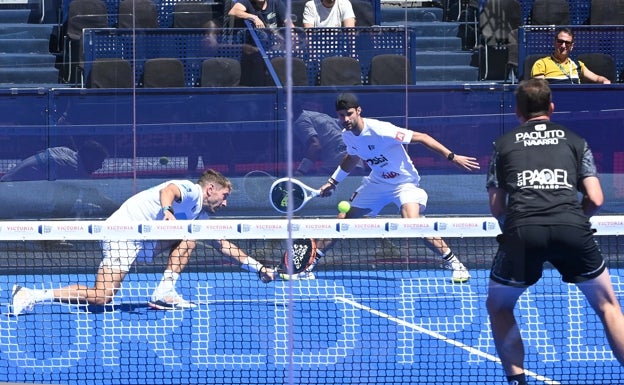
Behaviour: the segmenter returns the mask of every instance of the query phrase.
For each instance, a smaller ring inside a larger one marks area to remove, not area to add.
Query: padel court
[[[319,270],[316,280],[262,284],[253,274],[245,272],[183,272],[177,290],[199,306],[191,310],[158,311],[149,309],[147,302],[160,277],[160,273],[129,274],[111,307],[88,307],[49,303],[38,303],[31,312],[15,317],[9,315],[11,288],[15,282],[41,288],[57,287],[71,283],[91,283],[94,276],[87,274],[32,276],[1,276],[0,378],[8,382],[76,384],[440,384],[503,384],[504,376],[495,353],[484,305],[487,285],[487,269],[471,270],[472,280],[463,284],[450,283],[449,272],[438,269],[393,270],[380,268],[357,271]],[[546,269],[543,280],[521,298],[518,310],[527,352],[527,373],[531,384],[617,384],[624,376],[624,370],[613,358],[597,318],[574,285],[560,284],[558,273]],[[619,298],[624,296],[623,269],[611,269],[612,279]]]

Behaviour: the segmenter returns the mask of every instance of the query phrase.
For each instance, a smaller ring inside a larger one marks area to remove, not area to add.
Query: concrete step
[[[478,81],[478,68],[467,66],[441,66],[437,67],[433,66],[417,66],[415,69],[414,80],[417,82],[424,81],[422,82],[439,81]]]
[[[29,39],[33,38],[42,39],[47,39],[49,40],[55,26],[52,24],[37,24],[15,23],[0,23],[0,39]]]
[[[380,10],[381,14],[381,20],[382,24],[385,22],[407,21],[412,22],[424,22],[443,21],[443,11],[441,8],[429,7],[411,7],[391,6],[387,6],[382,6]]]
[[[49,53],[49,39],[6,39],[0,38],[0,53]]]
[[[406,23],[403,21],[393,21],[391,22],[382,22],[382,26],[405,26],[412,29],[417,37],[442,37],[446,36],[453,37],[457,37],[461,23],[451,22],[410,22]]]
[[[54,84],[59,82],[59,73],[57,69],[53,67],[31,68],[14,67],[12,68],[0,68],[0,83],[21,84],[50,83]]]
[[[0,55],[0,68],[20,66],[18,67],[44,67],[49,66],[54,67],[57,60],[56,56],[51,54],[23,53],[19,53],[15,54],[4,54]]]
[[[416,37],[415,42],[416,52],[423,51],[461,51],[462,47],[462,41],[460,37]]]
[[[473,54],[471,52],[461,51],[457,52],[449,51],[418,51],[415,56],[415,64],[418,66],[462,66],[471,64]]]
[[[0,9],[0,24],[7,23],[39,23],[41,18],[41,14],[38,10],[24,9]]]

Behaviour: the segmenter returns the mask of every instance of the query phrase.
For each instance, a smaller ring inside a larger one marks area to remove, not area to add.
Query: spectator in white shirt
[[[345,27],[355,27],[355,16],[351,2],[348,0],[310,0],[306,3],[303,15],[303,25],[305,28],[318,27],[326,27],[330,28]]]

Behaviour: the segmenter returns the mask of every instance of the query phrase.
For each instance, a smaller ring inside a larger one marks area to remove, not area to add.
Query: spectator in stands
[[[256,28],[277,28],[284,27],[289,24],[292,28],[294,25],[289,15],[286,15],[286,8],[284,4],[281,0],[237,0],[232,6],[228,13],[231,16],[235,18],[235,27],[240,28],[244,27],[243,20],[249,20]]]
[[[593,237],[589,217],[597,212],[603,202],[603,195],[592,153],[585,140],[566,128],[550,121],[554,109],[550,87],[546,81],[539,79],[530,79],[521,82],[516,90],[516,112],[523,124],[496,140],[487,175],[487,185],[491,212],[500,222],[503,234],[499,236],[499,247],[492,264],[486,304],[491,323],[494,342],[509,384],[527,385],[524,370],[524,349],[521,334],[514,315],[514,309],[520,296],[541,278],[544,263],[548,261],[561,273],[563,281],[575,284],[585,296],[603,323],[608,341],[616,359],[624,366],[624,316],[615,294],[605,262]]]
[[[293,126],[293,132],[296,139],[302,147],[303,156],[294,174],[298,176],[317,174],[325,175],[334,171],[346,154],[346,147],[342,139],[342,128],[337,119],[323,113],[304,109],[301,105],[296,104],[293,113],[295,120]],[[360,162],[357,167],[360,172],[363,168]]]
[[[103,259],[92,287],[77,284],[57,289],[30,289],[15,284],[12,293],[12,314],[16,316],[39,302],[46,301],[103,305],[111,302],[138,256],[150,258],[162,251],[169,251],[169,257],[166,269],[158,286],[152,294],[149,307],[160,310],[195,308],[195,304],[184,299],[176,290],[176,284],[180,274],[187,264],[196,244],[194,240],[185,239],[177,241],[152,241],[146,240],[102,241]],[[213,170],[207,170],[200,177],[197,183],[186,180],[174,180],[163,183],[138,193],[130,198],[114,213],[107,220],[116,223],[157,220],[172,221],[178,219],[207,219],[218,210],[227,206],[227,200],[232,189],[232,184],[225,176]],[[273,269],[268,269],[227,240],[213,240],[210,244],[224,255],[238,262],[245,269],[259,274],[263,282],[270,282],[274,277],[275,273]]]
[[[303,14],[303,25],[305,28],[318,27],[326,27],[330,28],[345,27],[355,27],[355,14],[350,0],[310,0],[306,2]]]
[[[581,79],[595,83],[610,84],[610,80],[603,76],[594,73],[581,62],[576,63],[569,57],[574,47],[574,38],[573,31],[569,28],[563,27],[556,30],[554,42],[554,51],[552,55],[543,58],[536,61],[531,70],[531,77],[536,78],[546,78],[550,83],[557,84],[579,84]]]
[[[48,180],[67,179],[80,179],[89,178],[91,174],[101,168],[104,161],[108,156],[106,149],[99,143],[95,141],[86,141],[77,152],[67,147],[52,147],[29,157],[23,160],[7,172],[0,180],[1,182],[16,181]]]

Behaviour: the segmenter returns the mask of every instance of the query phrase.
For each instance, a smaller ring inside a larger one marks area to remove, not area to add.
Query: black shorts
[[[600,250],[595,241],[591,229],[565,225],[525,225],[498,236],[499,246],[498,251],[493,261],[490,276],[492,280],[505,285],[524,287],[535,284],[542,276],[544,262],[548,261],[561,273],[563,282],[578,283],[597,277],[605,270],[605,263]]]

